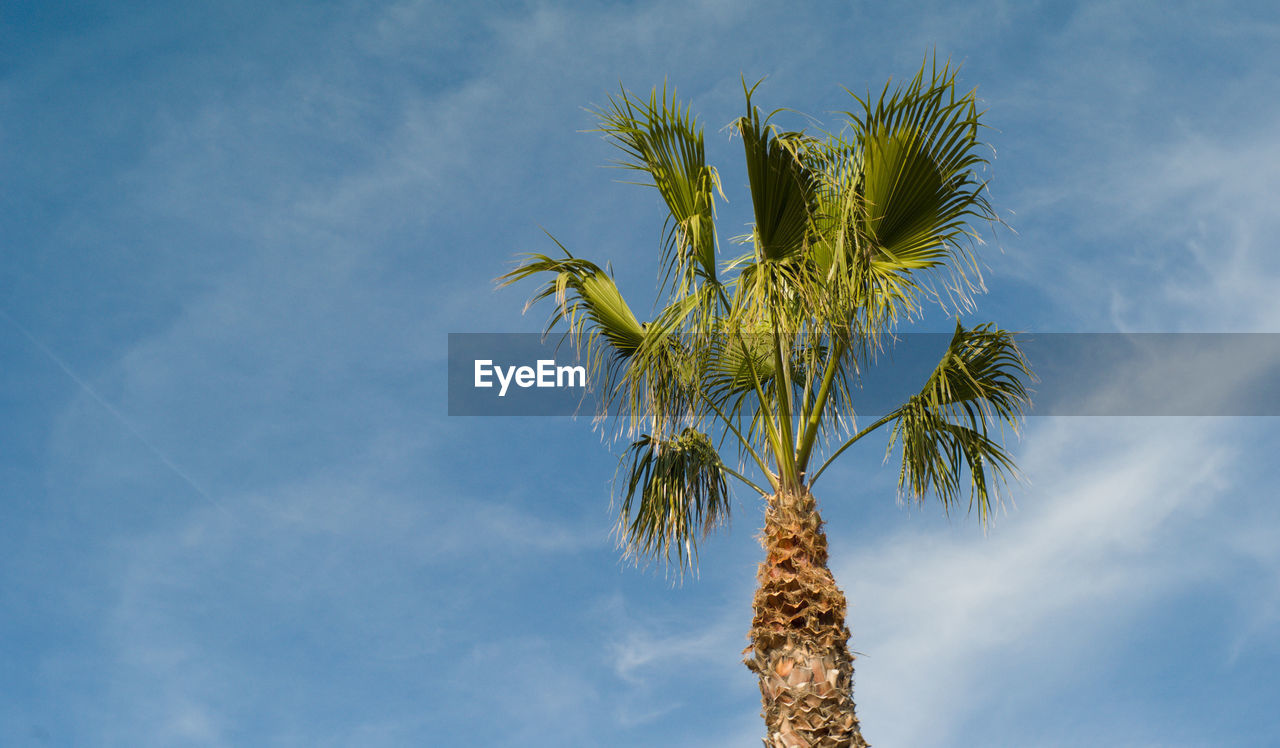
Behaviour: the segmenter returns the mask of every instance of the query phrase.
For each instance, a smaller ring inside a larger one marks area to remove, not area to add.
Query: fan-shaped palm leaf
[[[964,238],[973,236],[966,223],[970,219],[997,220],[985,196],[985,182],[978,180],[975,170],[986,163],[977,134],[979,118],[974,91],[957,97],[955,80],[958,73],[947,64],[939,71],[935,62],[927,79],[925,67],[905,87],[889,94],[888,86],[876,101],[854,95],[862,110],[848,113],[859,155],[864,186],[865,213],[862,218],[865,237],[870,245],[870,269],[875,276],[898,275],[946,264],[953,270],[954,290],[962,297],[982,282],[971,254],[963,245]],[[908,296],[908,311],[915,311],[914,299]]]
[[[748,113],[736,122],[736,130],[742,136],[755,219],[754,240],[759,259],[777,261],[793,256],[804,248],[816,186],[800,155],[805,139],[799,133],[780,132],[768,123],[772,115],[764,117],[759,109],[752,104],[751,97],[755,87],[746,90]]]
[[[717,171],[705,163],[703,132],[686,107],[664,88],[660,92],[655,88],[646,102],[624,89],[597,113],[602,130],[626,155],[620,166],[644,172],[661,195],[669,211],[664,243],[664,263],[668,276],[677,276],[676,293],[683,294],[691,291],[695,278],[717,283],[715,252],[716,247],[714,196],[720,187]]]

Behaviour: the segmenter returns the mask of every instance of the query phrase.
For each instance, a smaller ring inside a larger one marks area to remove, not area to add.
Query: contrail
[[[34,345],[59,367],[64,373],[118,421],[163,464],[205,500],[230,516],[229,510],[202,488],[187,474],[141,433],[133,423],[102,397],[88,384],[77,375],[65,362],[1,307],[0,315],[6,319]]]

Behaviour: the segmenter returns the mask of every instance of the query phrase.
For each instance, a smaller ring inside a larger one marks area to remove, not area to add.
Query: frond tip
[[[696,564],[696,541],[728,521],[730,506],[725,471],[717,451],[708,436],[692,428],[687,428],[671,439],[658,439],[646,434],[630,445],[627,451],[631,456],[626,488],[620,505],[617,532],[627,555],[638,562],[642,559],[660,559],[669,564],[674,560],[681,571]],[[628,461],[625,454],[618,468]]]

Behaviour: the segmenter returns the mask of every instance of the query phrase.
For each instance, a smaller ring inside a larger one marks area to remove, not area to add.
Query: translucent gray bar
[[[1038,380],[1029,384],[1034,401],[1027,415],[1206,416],[1280,416],[1280,333],[1023,333],[1016,336]],[[562,386],[576,383],[561,370],[582,364],[572,338],[522,333],[450,333],[448,340],[448,414],[457,416],[530,415],[547,416],[596,415],[601,383],[587,380],[585,387]],[[905,333],[899,335],[862,377],[854,396],[858,417],[878,416],[892,411],[922,387],[952,338],[949,333]],[[489,387],[476,387],[477,362],[492,362],[481,366]],[[504,374],[508,383],[501,393]]]

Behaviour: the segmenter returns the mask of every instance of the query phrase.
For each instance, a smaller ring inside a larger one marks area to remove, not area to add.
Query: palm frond
[[[561,322],[565,323],[567,335],[575,336],[584,350],[590,368],[594,374],[605,361],[606,352],[623,359],[632,355],[643,345],[644,328],[625,301],[611,276],[603,269],[589,261],[573,257],[563,245],[552,237],[566,256],[562,259],[534,253],[525,255],[517,268],[498,278],[499,287],[503,287],[534,276],[550,275],[551,279],[525,304],[525,312],[541,299],[553,298],[555,306],[546,326],[546,333],[550,333]]]
[[[707,393],[718,401],[727,401],[736,396],[753,390],[757,381],[762,385],[770,384],[774,372],[771,350],[772,340],[760,332],[736,333],[732,331],[722,331],[710,339],[708,349],[711,355],[705,374]]]
[[[646,101],[623,89],[617,97],[610,97],[609,106],[596,110],[601,129],[626,156],[619,166],[645,173],[651,181],[647,183],[657,189],[670,212],[665,232],[663,262],[669,279],[674,276],[677,296],[690,292],[696,278],[717,283],[715,255],[716,245],[714,195],[721,189],[716,169],[706,164],[702,129],[692,117],[688,107],[677,100],[674,89],[669,96],[665,86],[660,93],[655,87]]]
[[[696,564],[697,541],[728,521],[730,506],[725,469],[710,437],[694,429],[688,428],[667,440],[645,434],[631,445],[619,466],[620,470],[630,456],[616,530],[625,552],[636,561],[659,560],[678,566],[681,571]]]
[[[642,323],[636,318],[608,272],[591,262],[574,257],[557,241],[566,257],[556,258],[530,253],[517,268],[498,279],[500,285],[508,285],[533,276],[551,276],[526,305],[526,310],[542,299],[553,298],[555,305],[543,334],[549,334],[563,323],[564,335],[581,354],[592,382],[599,382],[597,422],[621,415],[617,422],[626,432],[638,433],[646,423],[654,434],[664,434],[697,417],[699,400],[696,385],[701,354],[690,346],[696,338],[682,334],[687,320],[704,308],[708,288],[678,299],[659,311],[652,322]]]
[[[908,313],[914,312],[917,285],[903,279],[913,272],[946,265],[952,273],[950,290],[954,300],[967,304],[969,293],[981,287],[981,276],[967,243],[978,238],[966,224],[971,219],[997,221],[984,192],[986,185],[976,174],[986,164],[977,135],[980,114],[973,91],[960,95],[955,84],[958,71],[946,63],[939,70],[935,60],[931,67],[928,61],[907,85],[890,93],[887,86],[878,99],[853,95],[861,110],[847,113],[861,165],[865,214],[861,217],[863,232],[869,244],[869,280],[897,293]]]
[[[704,298],[708,291],[706,286],[692,294],[675,300],[659,312],[653,321],[642,325],[643,337],[635,353],[620,367],[613,393],[620,398],[618,412],[626,415],[627,432],[637,434],[646,423],[654,435],[665,435],[685,423],[696,421],[699,415],[700,400],[699,387],[704,356],[699,345],[702,338],[684,333],[688,319],[705,309]],[[605,408],[612,404],[606,400]]]
[[[754,236],[759,259],[777,261],[794,255],[805,246],[815,188],[814,180],[799,155],[807,139],[799,133],[782,132],[768,123],[772,115],[764,116],[750,99],[755,87],[747,89],[744,82],[748,112],[735,123],[743,141],[755,219]]]
[[[976,505],[981,522],[990,523],[993,504],[999,505],[1001,487],[1018,474],[1011,455],[991,433],[991,427],[1018,429],[1029,395],[1024,380],[1031,378],[1028,362],[1016,344],[1013,334],[988,324],[967,330],[958,324],[947,350],[920,393],[892,414],[894,425],[887,450],[901,443],[902,461],[898,488],[919,501],[933,491],[948,511],[958,503],[964,491],[964,475],[968,476],[970,510]]]

